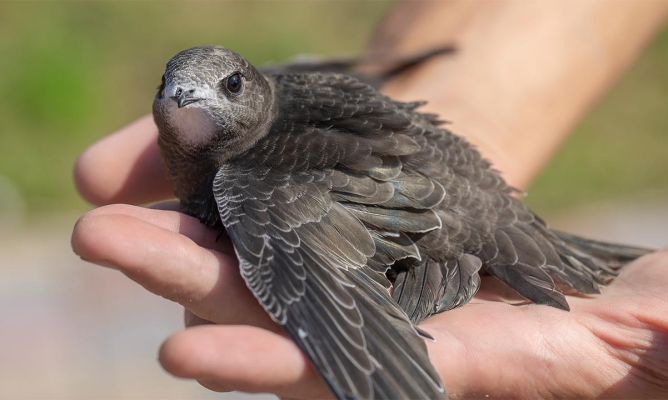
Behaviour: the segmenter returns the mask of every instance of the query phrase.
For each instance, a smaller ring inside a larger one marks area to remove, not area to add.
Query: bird
[[[569,310],[564,293],[593,294],[613,279],[624,264],[646,253],[646,249],[595,241],[552,229],[519,200],[518,193],[469,142],[449,130],[437,115],[419,111],[425,102],[400,102],[385,96],[375,87],[378,81],[317,66],[257,69],[242,56],[224,47],[206,46],[183,50],[169,60],[153,103],[153,115],[159,131],[158,143],[182,211],[227,234],[233,245],[244,282],[268,315],[285,330],[307,356],[336,399],[446,399],[447,392],[428,356],[425,341],[434,339],[417,325],[425,318],[467,304],[478,290],[481,275],[491,275],[533,303]]]

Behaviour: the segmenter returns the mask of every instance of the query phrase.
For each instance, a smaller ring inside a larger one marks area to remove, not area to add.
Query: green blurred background
[[[78,153],[99,137],[148,112],[165,61],[178,50],[198,44],[224,44],[237,50],[257,64],[280,61],[296,54],[348,55],[358,53],[391,2],[282,2],[168,3],[144,2],[0,3],[0,184],[5,197],[19,198],[31,214],[84,210],[85,206],[73,189],[70,169]],[[558,211],[583,203],[628,194],[668,192],[668,153],[664,145],[668,123],[668,30],[664,30],[620,83],[578,128],[576,133],[530,191],[529,203],[539,210]]]
[[[166,60],[178,50],[200,44],[223,44],[244,54],[255,64],[278,62],[296,54],[351,55],[359,53],[391,2],[326,1],[312,2],[154,2],[0,2],[0,313],[3,317],[0,341],[0,398],[88,399],[92,398],[167,399],[221,398],[191,383],[175,380],[161,371],[154,358],[161,339],[182,326],[180,307],[153,296],[114,271],[92,267],[74,256],[69,247],[69,235],[76,216],[90,207],[77,197],[71,178],[75,159],[89,144],[149,111]],[[668,180],[668,29],[664,29],[634,66],[580,126],[530,190],[529,204],[556,225],[606,238],[660,246],[666,243]],[[238,393],[224,398],[239,399]],[[586,210],[572,215],[574,209]]]
[[[358,53],[389,2],[226,2],[222,3],[202,2],[189,3],[175,2],[75,2],[69,3],[23,2],[0,4],[0,172],[16,189],[30,212],[51,212],[83,210],[84,206],[73,190],[71,171],[75,158],[86,146],[105,134],[150,111],[152,100],[166,61],[179,50],[201,44],[223,44],[240,52],[255,63],[277,62],[299,53],[331,55]]]

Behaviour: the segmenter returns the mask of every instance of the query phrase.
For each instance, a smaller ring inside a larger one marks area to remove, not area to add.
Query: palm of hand
[[[668,251],[647,256],[625,267],[620,277],[598,296],[591,298],[568,297],[572,312],[533,305],[514,306],[498,300],[502,289],[489,278],[476,298],[468,305],[430,318],[420,326],[432,334],[436,340],[428,343],[430,356],[452,395],[480,397],[485,395],[526,398],[549,397],[668,397],[668,300],[664,291],[668,284]],[[268,391],[292,398],[325,397],[327,390],[299,350],[266,315],[246,288],[236,269],[236,262],[229,241],[216,242],[217,234],[185,215],[170,210],[153,210],[130,206],[114,205],[93,210],[79,221],[73,235],[73,248],[82,258],[117,268],[152,292],[183,304],[186,308],[188,329],[167,339],[161,350],[161,362],[168,371],[178,376],[196,379],[212,390]]]
[[[503,288],[491,279],[484,280],[483,288],[470,304],[432,317],[420,325],[437,339],[428,343],[430,355],[452,397],[538,398],[543,397],[583,398],[589,397],[668,398],[668,251],[664,250],[644,257],[625,267],[620,276],[598,296],[590,298],[568,297],[571,313],[535,305],[514,306],[498,301]],[[188,328],[167,339],[161,348],[160,361],[168,371],[178,376],[195,379],[210,389],[268,392],[295,398],[321,398],[328,395],[324,385],[294,343],[271,321],[246,288],[236,267],[236,260],[228,240],[216,241],[218,233],[208,229],[192,218],[174,211],[151,209],[117,204],[96,209],[83,216],[75,227],[72,238],[73,249],[84,259],[117,269],[152,292],[185,305]],[[155,127],[148,117],[92,146],[79,161],[75,172],[80,191],[95,204],[107,204],[115,202],[142,203],[168,197],[171,192],[155,141]]]
[[[460,356],[455,359],[444,351],[449,346],[437,346],[440,354],[434,359],[459,363],[445,367],[444,378],[448,382],[448,372],[454,369],[453,375],[463,375],[461,391],[479,397],[484,394],[503,397],[539,398],[552,397],[576,398],[591,397],[664,397],[668,395],[668,305],[666,297],[668,253],[661,252],[644,257],[625,267],[621,275],[597,297],[589,298],[567,296],[572,312],[565,312],[543,306],[527,305],[518,307],[496,301],[474,302],[459,309],[434,317],[425,323],[425,327],[432,327],[444,337],[453,336],[459,342]],[[457,372],[464,364],[464,373]]]

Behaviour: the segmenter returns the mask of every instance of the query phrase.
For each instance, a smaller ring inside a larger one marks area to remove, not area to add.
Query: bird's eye
[[[242,87],[242,77],[240,73],[233,73],[225,79],[225,86],[228,91],[232,93],[239,93]]]

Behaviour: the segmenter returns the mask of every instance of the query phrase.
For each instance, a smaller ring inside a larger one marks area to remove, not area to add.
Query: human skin
[[[452,122],[451,128],[472,140],[513,185],[524,188],[584,112],[634,58],[666,15],[668,2],[617,3],[586,2],[560,3],[469,2],[401,4],[391,12],[371,46],[407,50],[455,40],[462,54],[433,62],[390,83],[386,90],[392,96],[408,100],[428,99],[430,108]],[[96,143],[80,157],[74,173],[81,195],[100,207],[85,214],[76,224],[71,241],[74,251],[88,261],[117,269],[152,292],[184,305],[188,328],[169,337],[160,349],[160,362],[167,371],[179,377],[195,379],[210,389],[270,392],[289,398],[327,397],[326,388],[296,345],[269,319],[242,282],[229,241],[188,216],[176,212],[174,203],[163,203],[158,209],[135,206],[171,197],[171,188],[156,145],[157,130],[149,116]],[[542,397],[585,398],[589,397],[668,398],[668,251],[650,254],[625,267],[620,276],[599,295],[587,298],[569,296],[570,312],[530,304],[508,305],[511,294],[491,278],[483,278],[483,288],[470,304],[431,318],[420,325],[437,339],[427,343],[431,358],[453,398],[478,398],[483,396],[532,399]],[[600,51],[594,64],[581,47],[584,26],[588,39],[609,52]],[[541,37],[542,53],[521,38],[528,35]],[[572,21],[600,21],[600,30]],[[388,23],[403,34],[387,35]],[[521,68],[532,62],[530,71]],[[532,27],[518,22],[528,20]]]

